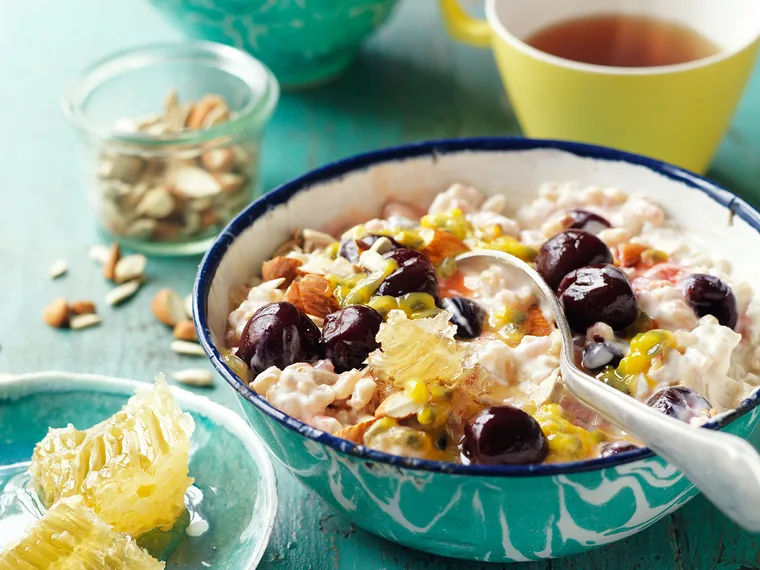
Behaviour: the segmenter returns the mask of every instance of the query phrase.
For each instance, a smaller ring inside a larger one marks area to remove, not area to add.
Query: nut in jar
[[[154,152],[147,138],[145,144],[105,144],[98,156],[98,211],[103,227],[116,236],[138,241],[175,242],[192,241],[213,235],[251,199],[258,159],[258,141],[233,142],[219,138],[194,145],[190,139],[181,137],[175,145],[162,144],[160,153]],[[173,89],[166,98],[162,113],[138,118],[122,118],[114,125],[119,131],[144,134],[163,142],[192,131],[202,131],[222,124],[234,117],[226,101],[218,95],[208,94],[198,100],[181,103]]]

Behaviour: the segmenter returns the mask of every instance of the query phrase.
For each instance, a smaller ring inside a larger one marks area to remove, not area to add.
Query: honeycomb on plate
[[[94,511],[86,506],[80,496],[59,501],[31,530],[27,536],[12,548],[0,554],[0,570],[36,570],[44,568],[50,570],[162,570],[165,565],[152,557],[129,536],[118,532],[97,517]]]
[[[94,510],[97,515],[116,530],[137,537],[155,528],[169,530],[185,510],[184,494],[194,480],[188,476],[190,437],[195,427],[192,417],[180,409],[163,377],[159,376],[153,389],[139,392],[131,398],[121,410],[106,420],[85,430],[78,430],[71,424],[64,428],[50,429],[47,436],[36,446],[29,471],[41,488],[46,505],[51,506],[61,499],[81,495],[82,504]]]

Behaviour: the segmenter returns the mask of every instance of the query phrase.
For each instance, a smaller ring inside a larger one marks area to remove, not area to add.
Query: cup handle
[[[490,46],[491,29],[490,25],[487,21],[471,17],[459,4],[457,0],[439,0],[447,30],[453,39],[477,47],[486,47]]]

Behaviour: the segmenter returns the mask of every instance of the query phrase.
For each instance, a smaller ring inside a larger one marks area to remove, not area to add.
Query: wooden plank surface
[[[0,124],[2,135],[0,146],[0,228],[0,372],[21,372],[46,369],[94,372],[147,380],[159,371],[169,372],[188,366],[208,366],[203,359],[176,356],[169,350],[170,332],[155,322],[147,307],[154,291],[166,285],[189,293],[199,258],[149,261],[149,284],[127,306],[111,309],[102,300],[108,288],[95,264],[87,256],[87,247],[98,239],[79,180],[78,143],[59,111],[59,98],[66,85],[87,63],[112,51],[140,43],[177,39],[181,36],[143,0],[54,2],[44,0],[0,1]],[[339,81],[316,90],[284,95],[266,136],[262,172],[264,188],[270,188],[309,169],[356,152],[423,139],[457,136],[517,134],[519,130],[509,109],[490,54],[454,44],[446,37],[432,1],[405,0],[387,27],[372,40],[352,70]],[[496,567],[443,559],[406,549],[363,532],[304,491],[284,470],[278,467],[280,499],[279,519],[261,567],[276,569],[475,569]],[[760,567],[758,538],[739,531],[700,497],[672,517],[627,540],[585,555],[542,563],[510,565],[513,570],[563,569],[743,569]],[[760,204],[760,73],[756,73],[731,130],[710,174]],[[53,331],[41,324],[41,310],[54,296],[96,299],[104,322],[99,328],[78,332]],[[67,258],[71,267],[68,275],[55,283],[47,278],[48,267],[57,258]],[[214,390],[199,391],[237,411],[231,391],[219,381]]]

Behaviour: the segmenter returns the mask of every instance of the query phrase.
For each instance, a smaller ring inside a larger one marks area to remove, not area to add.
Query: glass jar
[[[204,252],[225,224],[256,196],[258,191],[260,146],[263,129],[276,107],[280,89],[272,73],[259,61],[238,49],[209,42],[189,42],[146,46],[123,51],[98,62],[85,71],[63,101],[63,112],[84,140],[83,179],[100,227],[107,237],[135,250],[158,255],[187,255]]]

